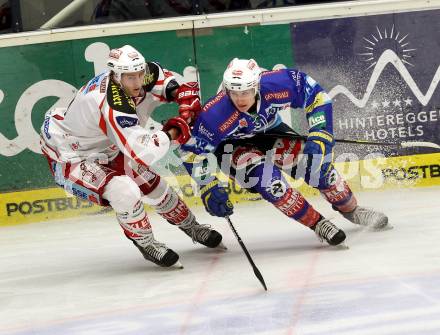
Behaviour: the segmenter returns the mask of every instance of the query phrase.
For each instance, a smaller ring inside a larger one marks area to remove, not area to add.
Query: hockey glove
[[[233,206],[225,189],[225,188],[219,186],[217,178],[215,180],[201,188],[201,198],[206,209],[209,214],[220,217],[225,217],[233,214]]]
[[[318,130],[316,131],[310,132],[305,143],[303,154],[305,155],[304,159],[306,159],[306,169],[307,173],[305,177],[310,176],[306,179],[307,183],[311,176],[317,176],[320,180],[327,175],[332,168],[334,140],[333,135],[324,130]]]
[[[189,83],[184,83],[177,89],[176,94],[176,101],[179,106],[179,113],[180,117],[184,119],[189,125],[192,125],[200,112],[202,107],[200,101],[199,90],[199,86],[197,82],[187,82]]]
[[[189,126],[185,120],[180,117],[173,117],[168,120],[164,125],[162,130],[167,133],[169,134],[171,139],[176,141],[181,144],[185,143],[189,140],[191,136],[191,132]]]

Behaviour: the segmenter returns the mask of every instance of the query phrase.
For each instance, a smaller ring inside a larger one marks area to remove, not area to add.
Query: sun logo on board
[[[386,27],[383,31],[377,26],[375,32],[368,36],[364,36],[363,38],[365,45],[364,45],[361,53],[357,54],[362,56],[362,60],[368,64],[367,70],[376,65],[378,60],[385,50],[390,49],[394,51],[402,62],[410,66],[415,66],[411,63],[412,53],[417,49],[409,47],[410,42],[408,42],[408,38],[409,34],[402,34],[398,31],[396,31],[394,24],[388,31]]]

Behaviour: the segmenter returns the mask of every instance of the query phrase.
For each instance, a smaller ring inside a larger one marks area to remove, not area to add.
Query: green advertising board
[[[282,25],[225,27],[212,29],[201,30],[196,33],[196,45],[197,61],[200,73],[201,81],[203,88],[203,99],[216,93],[221,82],[223,73],[227,65],[234,57],[241,58],[254,58],[262,68],[270,70],[278,64],[289,67],[293,65],[293,61],[290,24],[280,24]]]

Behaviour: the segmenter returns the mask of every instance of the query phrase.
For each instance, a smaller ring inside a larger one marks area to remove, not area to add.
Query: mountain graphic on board
[[[367,86],[364,96],[360,100],[356,97],[344,86],[338,85],[329,91],[329,96],[333,98],[340,94],[344,95],[355,105],[360,108],[365,107],[375,86],[386,66],[389,64],[395,67],[415,96],[423,106],[427,105],[434,93],[440,80],[440,66],[438,67],[427,92],[423,94],[409,72],[405,65],[394,51],[390,49],[388,49],[383,52],[374,68]]]

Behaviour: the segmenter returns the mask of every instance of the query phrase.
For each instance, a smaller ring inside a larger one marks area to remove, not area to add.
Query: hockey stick
[[[440,149],[440,145],[432,142],[418,141],[413,141],[391,142],[375,142],[363,140],[339,139],[335,139],[335,142],[342,143],[356,144],[367,145],[374,145],[393,146],[403,148],[424,147],[429,148]],[[264,135],[272,137],[287,138],[300,139],[306,141],[308,136],[298,134],[294,132],[284,132],[286,133],[273,134],[269,133]]]
[[[241,238],[233,225],[231,220],[229,216],[225,217],[228,222],[230,227],[234,234],[238,242],[245,254],[247,258],[253,269],[255,275],[262,285],[265,290],[266,291],[267,291],[267,287],[265,283],[264,279],[261,273],[258,268],[257,268],[250,255]]]

